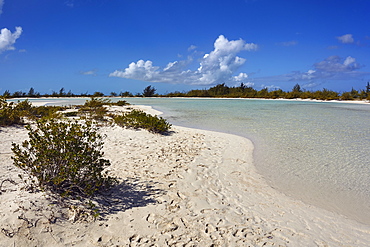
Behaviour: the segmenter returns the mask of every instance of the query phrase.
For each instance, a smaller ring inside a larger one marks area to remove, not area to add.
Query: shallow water
[[[128,103],[150,105],[164,113],[163,117],[173,124],[241,135],[252,140],[255,146],[254,158],[257,169],[265,178],[271,186],[288,195],[314,205],[337,212],[363,223],[370,224],[370,125],[370,105],[341,103],[271,100],[225,99],[127,98]]]
[[[257,169],[273,187],[293,197],[314,205],[333,211],[338,212],[363,223],[370,224],[370,116],[370,105],[322,102],[313,102],[270,100],[221,99],[127,99],[134,104],[147,104],[164,112],[164,117],[174,124],[230,133],[244,136],[252,140],[255,146],[254,158]]]

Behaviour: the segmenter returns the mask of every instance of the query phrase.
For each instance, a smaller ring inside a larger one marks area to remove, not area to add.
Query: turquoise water
[[[292,197],[317,206],[339,213],[363,223],[370,224],[370,104],[352,104],[342,103],[270,100],[227,99],[127,98],[128,103],[150,105],[154,108],[164,112],[163,117],[175,125],[211,130],[240,135],[251,139],[255,146],[254,156],[256,168],[272,187]]]
[[[127,99],[130,103],[150,105],[164,112],[164,117],[174,124],[235,134],[243,136],[252,140],[255,146],[254,158],[257,169],[265,178],[271,186],[288,195],[314,205],[343,214],[351,218],[370,225],[370,105],[338,103],[271,100],[228,99]]]

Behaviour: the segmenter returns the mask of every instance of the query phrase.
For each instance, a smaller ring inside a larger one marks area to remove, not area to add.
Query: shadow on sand
[[[143,207],[152,204],[156,204],[157,202],[155,198],[161,195],[165,194],[165,191],[157,188],[156,187],[157,182],[149,181],[141,181],[137,178],[126,178],[125,180],[114,187],[107,192],[98,197],[93,199],[99,204],[99,212],[101,217],[103,218],[111,214],[137,207]]]

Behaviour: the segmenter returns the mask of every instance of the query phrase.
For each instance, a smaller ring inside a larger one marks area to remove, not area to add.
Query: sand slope
[[[171,135],[163,136],[141,131],[129,130],[118,127],[102,127],[101,132],[106,135],[104,152],[106,158],[111,160],[111,173],[120,178],[120,185],[115,188],[108,201],[104,202],[107,206],[98,221],[84,221],[78,212],[52,205],[44,193],[29,193],[20,189],[24,185],[17,176],[22,172],[12,165],[11,154],[11,142],[19,143],[27,137],[27,133],[23,128],[1,128],[0,135],[0,182],[4,180],[0,197],[0,246],[370,246],[370,227],[346,219],[339,215],[304,204],[287,197],[268,186],[254,168],[252,155],[253,145],[249,140],[233,135],[175,127]],[[5,179],[13,179],[17,184],[11,183]]]

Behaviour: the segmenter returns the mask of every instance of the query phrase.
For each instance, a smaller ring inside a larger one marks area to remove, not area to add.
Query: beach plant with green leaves
[[[36,120],[42,118],[51,118],[55,119],[61,117],[60,111],[64,110],[64,107],[56,106],[40,106],[36,107],[31,104],[29,100],[19,101],[17,103],[11,102],[7,102],[4,98],[0,98],[0,126],[20,125],[24,124],[24,118],[31,120]]]
[[[58,119],[62,117],[61,111],[65,110],[65,108],[64,107],[56,106],[39,106],[35,107],[32,107],[29,111],[24,114],[27,117],[31,120],[35,120],[43,118],[48,119]]]
[[[105,105],[109,105],[112,102],[108,99],[93,97],[91,97],[89,101],[88,99],[84,104],[79,110],[79,113],[84,115],[82,117],[86,119],[90,119],[98,121],[105,121],[105,115],[106,117],[108,111]]]
[[[19,112],[21,116],[26,117],[31,120],[35,120],[43,118],[51,119],[52,118],[54,119],[63,117],[62,116],[61,111],[65,111],[66,107],[60,106],[33,106],[30,101],[26,100],[22,101],[18,101],[15,107],[15,109]]]
[[[120,100],[114,103],[112,103],[112,105],[123,106],[129,105],[131,104],[124,100]]]
[[[110,99],[99,98],[95,97],[91,97],[90,99],[85,102],[83,106],[78,110],[79,114],[83,116],[81,118],[94,120],[102,122],[106,122],[108,114],[108,109],[105,107],[114,105],[119,106],[125,106],[130,104],[126,101],[122,100],[120,100],[117,102],[113,103]]]
[[[28,131],[29,140],[24,141],[21,146],[13,142],[12,147],[13,154],[12,158],[15,165],[25,171],[28,175],[27,181],[36,188],[47,190],[62,196],[70,196],[78,198],[84,198],[93,196],[98,191],[112,186],[116,183],[116,179],[110,176],[106,170],[110,165],[110,161],[103,158],[103,152],[101,151],[103,146],[102,136],[97,133],[97,129],[90,121],[83,124],[76,122],[60,121],[53,119],[42,119],[36,121],[36,127],[26,126]]]
[[[161,117],[155,116],[153,116],[144,112],[140,110],[132,110],[132,111],[125,113],[121,115],[118,115],[114,117],[114,122],[118,125],[124,127],[138,129],[140,128],[148,130],[150,132],[155,133],[164,134],[169,131],[172,125],[166,121],[166,120]]]
[[[4,97],[0,97],[0,126],[9,126],[17,124],[22,124],[23,122],[21,114],[17,108],[16,110],[15,104],[12,102],[8,103]]]

